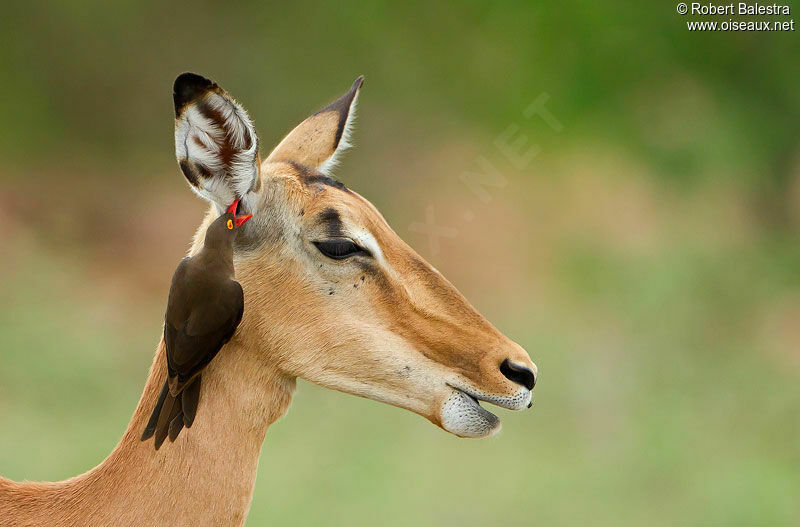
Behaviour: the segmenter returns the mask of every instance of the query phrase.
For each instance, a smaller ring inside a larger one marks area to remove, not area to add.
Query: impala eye
[[[359,253],[369,254],[368,252],[349,239],[343,238],[339,238],[313,242],[319,251],[324,255],[330,258],[338,260],[345,259]]]

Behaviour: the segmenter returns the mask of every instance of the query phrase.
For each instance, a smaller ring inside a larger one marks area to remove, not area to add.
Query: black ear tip
[[[173,96],[175,105],[176,116],[179,112],[181,108],[210,89],[213,89],[216,85],[208,79],[202,76],[192,73],[187,72],[182,74],[177,77],[174,83],[174,92]]]
[[[364,75],[360,75],[354,82],[351,88],[351,91],[359,90],[362,86],[364,82]]]

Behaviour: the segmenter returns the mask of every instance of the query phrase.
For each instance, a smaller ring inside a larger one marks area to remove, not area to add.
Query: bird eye
[[[330,258],[338,260],[345,259],[356,254],[361,253],[369,254],[368,252],[349,239],[343,238],[333,239],[313,242],[319,251],[324,255]]]
[[[230,219],[228,219],[226,224],[228,229],[231,230],[233,229],[233,221]]]

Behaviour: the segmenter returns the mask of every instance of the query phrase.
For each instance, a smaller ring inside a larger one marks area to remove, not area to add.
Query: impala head
[[[450,432],[465,437],[487,436],[500,429],[499,419],[478,404],[477,399],[515,410],[528,408],[538,372],[524,349],[500,333],[435,269],[402,241],[370,202],[327,175],[341,151],[347,148],[362,78],[357,79],[348,93],[302,122],[260,163],[256,132],[245,110],[217,85],[199,75],[182,74],[175,82],[176,150],[180,167],[195,192],[213,204],[198,232],[192,252],[199,250],[204,229],[235,197],[241,197],[240,212],[253,214],[252,220],[238,229],[235,253],[236,275],[245,292],[246,309],[238,338],[269,367],[333,389],[381,401],[416,412]]]

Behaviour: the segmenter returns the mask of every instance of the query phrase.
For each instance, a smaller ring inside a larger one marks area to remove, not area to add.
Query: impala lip
[[[522,388],[515,396],[502,396],[486,395],[462,386],[457,386],[450,383],[446,383],[449,387],[466,395],[472,399],[478,406],[480,401],[486,402],[502,408],[514,411],[519,411],[532,406],[532,391]]]

